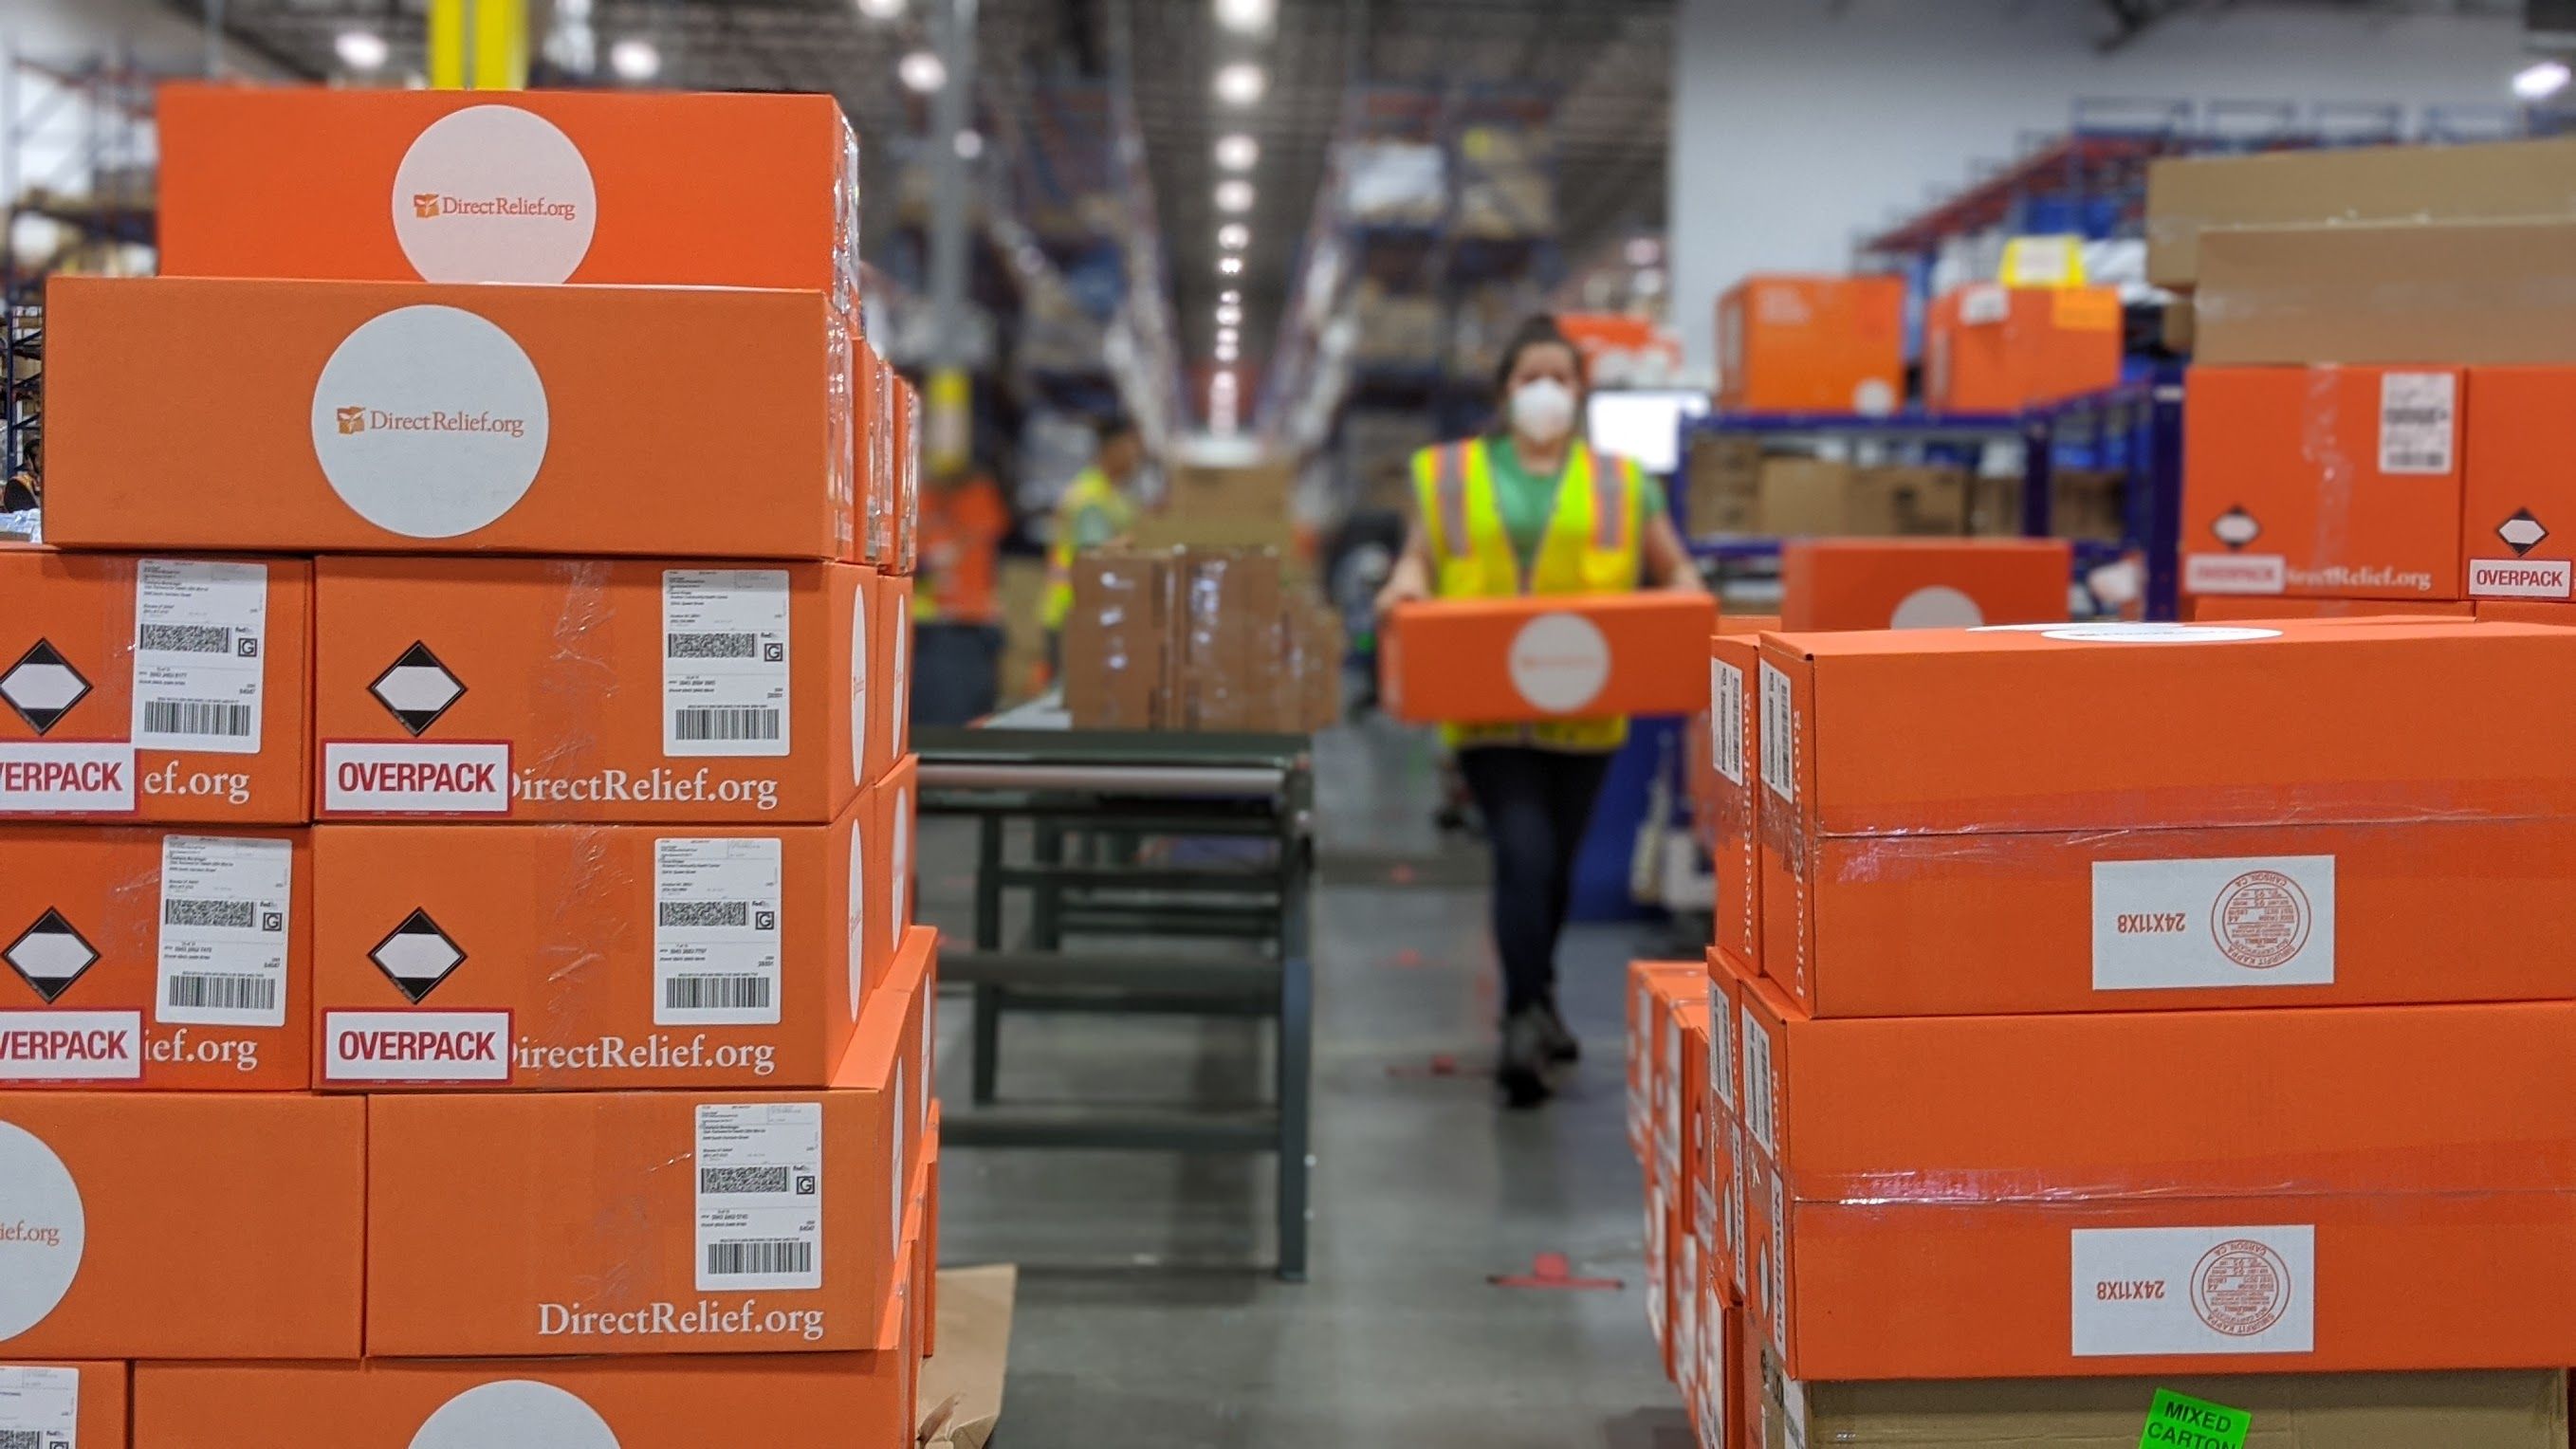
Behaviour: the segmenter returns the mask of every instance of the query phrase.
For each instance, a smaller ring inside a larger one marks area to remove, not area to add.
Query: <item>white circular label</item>
[[[1895,391],[1884,379],[1873,378],[1862,381],[1855,387],[1852,398],[1854,412],[1864,416],[1884,416],[1894,412],[1897,402]]]
[[[868,647],[868,588],[863,584],[853,591],[854,614],[850,648],[851,763],[854,781],[864,784],[866,780],[864,761],[867,733],[869,654]]]
[[[890,1173],[890,1237],[892,1241],[890,1256],[900,1256],[905,1202],[904,1191],[908,1174],[905,1148],[906,1124],[905,1098],[906,1094],[906,1076],[903,1063],[898,1058],[894,1067],[891,1105],[892,1145],[892,1169]]]
[[[476,531],[502,517],[525,496],[545,459],[549,414],[544,386],[531,359],[504,330],[479,315],[455,307],[419,304],[383,313],[350,332],[321,369],[312,398],[311,426],[315,455],[331,487],[353,510],[378,527],[414,538],[448,538]]]
[[[85,1245],[85,1211],[76,1182],[54,1151],[29,1131],[0,1120],[0,1341],[11,1339],[43,1322],[66,1296],[81,1266]]]
[[[558,127],[534,113],[506,104],[481,104],[454,111],[422,130],[396,170],[390,204],[397,241],[421,279],[433,282],[558,284],[567,281],[585,257],[595,231],[597,207],[593,175],[578,148]]]
[[[891,860],[888,914],[890,947],[900,949],[904,929],[902,904],[908,887],[910,838],[912,827],[912,803],[907,789],[898,789],[894,803],[895,816],[891,833]]]
[[[1533,708],[1562,715],[1581,709],[1595,699],[1609,680],[1610,656],[1606,638],[1592,621],[1572,613],[1550,613],[1533,618],[1520,629],[1507,652],[1508,674],[1516,690]]]
[[[1915,590],[1904,598],[1892,612],[1889,627],[1896,630],[1942,628],[1975,627],[1984,624],[1983,613],[1973,598],[1958,589],[1944,585],[1930,585]]]
[[[908,651],[911,633],[910,600],[908,593],[898,595],[891,663],[893,695],[893,714],[891,734],[897,757],[907,753],[909,700]]]
[[[848,1009],[853,1022],[861,1015],[864,987],[863,957],[864,941],[864,880],[865,832],[854,828],[851,832],[851,848],[848,887],[846,966],[848,981]]]
[[[2054,626],[2041,631],[2046,638],[2075,642],[2104,642],[2138,644],[2178,644],[2240,642],[2280,637],[2278,630],[2268,628],[2154,623],[2125,623],[2121,622]]]
[[[574,1394],[552,1385],[528,1380],[503,1380],[480,1385],[455,1396],[425,1420],[410,1442],[410,1449],[621,1449],[615,1433],[596,1411]]]

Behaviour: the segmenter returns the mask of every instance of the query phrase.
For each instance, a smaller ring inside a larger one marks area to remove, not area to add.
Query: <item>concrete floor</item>
[[[1314,1449],[1393,1445],[1411,1449],[1689,1449],[1688,1421],[1659,1368],[1644,1314],[1638,1172],[1624,1140],[1622,973],[1632,954],[1669,947],[1630,927],[1581,927],[1565,945],[1564,1007],[1589,1054],[1567,1093],[1543,1112],[1498,1111],[1488,1081],[1494,971],[1472,851],[1441,845],[1426,826],[1432,779],[1417,742],[1347,735],[1327,742],[1318,771],[1327,866],[1318,902],[1314,1241],[1310,1282],[1286,1286],[1269,1274],[1272,1165],[1252,1158],[953,1151],[943,1163],[943,1261],[1022,1263],[1024,1272],[998,1449]],[[1270,1069],[1256,1028],[1250,1024],[1035,1016],[1006,1023],[1002,1096],[1152,1101],[1199,1093],[1251,1100]],[[1579,1274],[1620,1277],[1624,1291],[1527,1291],[1490,1286],[1489,1274],[1523,1272],[1539,1252],[1567,1253]],[[954,926],[964,866],[962,841],[925,835],[925,912]],[[962,1105],[968,1004],[954,997],[943,1012],[943,1092]],[[1456,1058],[1455,1076],[1428,1071],[1442,1055]]]

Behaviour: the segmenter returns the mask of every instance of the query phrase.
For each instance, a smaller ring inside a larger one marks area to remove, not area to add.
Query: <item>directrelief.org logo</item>
[[[627,1310],[600,1310],[580,1304],[538,1303],[538,1335],[545,1338],[631,1338],[651,1336],[762,1337],[792,1336],[807,1342],[818,1342],[825,1336],[825,1315],[822,1309],[764,1309],[758,1299],[746,1298],[730,1304],[704,1298],[686,1305],[660,1300]]]
[[[339,436],[349,436],[373,431],[481,433],[499,433],[515,439],[525,437],[530,421],[524,417],[496,415],[489,410],[437,409],[404,413],[366,406],[338,406],[334,411]]]
[[[86,1242],[85,1207],[77,1184],[62,1159],[39,1136],[6,1120],[0,1120],[0,1344],[42,1323],[61,1302],[79,1273]]]
[[[543,197],[511,196],[472,198],[437,192],[419,192],[412,195],[413,215],[417,220],[434,220],[451,217],[531,217],[576,224],[582,218],[581,206],[574,202]]]
[[[473,533],[504,517],[525,497],[546,460],[550,410],[545,385],[530,355],[496,321],[459,306],[423,304],[394,308],[360,323],[337,346],[314,380],[309,423],[315,458],[334,493],[358,516],[384,531],[408,538],[450,538]]]
[[[437,282],[556,284],[572,280],[593,242],[599,208],[595,179],[582,153],[565,131],[533,110],[506,101],[463,105],[421,129],[390,178],[387,213],[404,256],[423,280]]]

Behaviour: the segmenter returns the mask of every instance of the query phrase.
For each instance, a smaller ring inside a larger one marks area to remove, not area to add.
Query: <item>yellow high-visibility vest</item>
[[[1476,438],[1421,451],[1412,464],[1418,506],[1436,570],[1435,591],[1443,599],[1631,593],[1642,583],[1645,489],[1643,472],[1631,460],[1599,456],[1583,441],[1573,443],[1561,475],[1554,512],[1532,564],[1525,570],[1500,513],[1488,440]],[[1531,724],[1445,726],[1444,737],[1453,747],[1516,742],[1563,750],[1608,751],[1624,743],[1629,725],[1624,715]]]
[[[1134,506],[1098,467],[1087,467],[1067,486],[1057,505],[1053,538],[1048,551],[1048,577],[1042,617],[1046,629],[1061,630],[1073,606],[1073,563],[1078,551],[1076,538],[1080,516],[1096,508],[1108,513],[1115,534],[1124,535],[1133,529]]]

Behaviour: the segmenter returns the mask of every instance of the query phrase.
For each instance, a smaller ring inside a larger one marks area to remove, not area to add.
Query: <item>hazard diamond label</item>
[[[2496,535],[2512,549],[2517,557],[2524,557],[2548,537],[2548,531],[2528,509],[2518,510],[2497,527]]]
[[[416,641],[370,684],[369,691],[414,738],[422,735],[466,693],[466,686],[423,643]]]
[[[462,965],[467,955],[424,910],[416,909],[369,952],[369,959],[416,1005]]]
[[[2212,521],[2211,532],[2222,544],[2231,549],[2241,549],[2255,541],[2260,535],[2262,530],[2257,520],[2240,505],[2232,507]]]
[[[37,735],[45,734],[91,691],[91,685],[48,640],[40,639],[0,677],[0,696]]]
[[[99,952],[56,910],[48,909],[4,950],[0,950],[0,957],[49,1005],[58,1000],[99,958]]]

